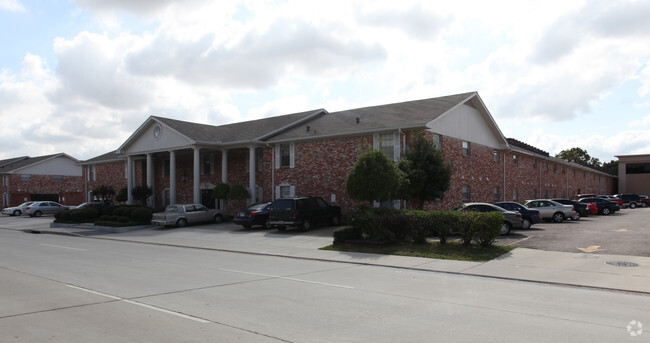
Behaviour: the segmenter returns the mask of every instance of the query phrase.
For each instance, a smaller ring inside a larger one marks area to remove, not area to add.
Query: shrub
[[[430,222],[432,233],[438,236],[441,245],[445,245],[449,236],[453,231],[458,221],[457,217],[460,213],[452,211],[438,211],[436,212],[432,212],[430,216]]]
[[[147,223],[151,221],[152,217],[152,209],[141,207],[142,208],[137,208],[132,210],[130,216],[131,219],[136,222],[143,223]]]
[[[334,239],[334,243],[338,243],[343,242],[350,240],[358,240],[362,239],[362,232],[357,228],[353,226],[343,226],[345,227],[340,227],[334,230],[333,235]]]
[[[70,213],[70,219],[74,222],[78,223],[92,221],[96,218],[99,217],[99,210],[93,208],[90,208],[86,209],[80,209],[69,211]]]
[[[480,214],[478,212],[469,211],[465,212],[458,212],[456,229],[461,239],[462,244],[466,246],[471,243],[475,236],[474,227],[474,222],[479,218],[475,218]]]
[[[61,210],[63,211],[59,211],[54,214],[55,219],[61,221],[66,221],[70,220],[70,216],[71,216],[70,212],[72,212],[69,210]]]
[[[493,244],[496,238],[501,235],[501,226],[504,222],[504,218],[502,214],[498,212],[490,212],[488,213],[480,213],[480,215],[475,217],[473,225],[475,233],[475,241],[482,246],[489,246]]]
[[[128,223],[130,220],[130,218],[125,216],[118,216],[117,218],[117,222],[124,223]]]
[[[361,231],[364,238],[375,241],[392,241],[396,238],[394,233],[387,227],[385,225],[384,217],[387,216],[391,209],[381,208],[369,208],[365,207],[358,210],[352,217],[353,225],[357,230]]]

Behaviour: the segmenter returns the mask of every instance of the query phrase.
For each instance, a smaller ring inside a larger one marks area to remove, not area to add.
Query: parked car
[[[504,221],[501,228],[502,235],[508,235],[512,229],[522,229],[523,224],[522,214],[517,212],[507,210],[499,206],[487,203],[466,203],[455,209],[457,211],[465,211],[488,212],[500,212],[504,217]]]
[[[320,224],[326,224],[339,225],[341,217],[341,207],[329,205],[322,197],[295,197],[293,198],[284,198],[273,200],[269,214],[269,225],[276,227],[279,231],[283,231],[289,226],[297,227],[305,231],[309,231],[313,225]]]
[[[608,215],[617,211],[620,210],[620,206],[613,202],[601,198],[593,197],[589,197],[587,198],[583,198],[578,200],[578,202],[583,203],[594,203],[598,209],[598,213],[605,215]]]
[[[578,220],[582,217],[589,216],[593,211],[589,208],[589,204],[585,203],[581,203],[569,199],[559,198],[551,199],[551,200],[565,205],[569,205],[573,206],[575,211],[577,212],[576,216],[575,216],[570,219],[574,220]],[[594,209],[595,207],[597,213],[597,206],[593,205]]]
[[[506,210],[515,212],[519,212],[522,216],[522,229],[529,229],[533,224],[542,222],[542,218],[539,211],[537,210],[527,208],[527,207],[516,202],[498,202],[493,204]]]
[[[74,207],[77,209],[97,208],[100,208],[106,205],[102,204],[104,203],[99,202],[86,202]]]
[[[209,209],[201,204],[174,204],[166,206],[166,207],[164,212],[158,212],[153,214],[151,222],[154,225],[169,226],[174,225],[178,227],[183,227],[189,224],[194,224],[204,222],[208,222],[221,223],[225,215],[223,211],[215,209]]]
[[[644,195],[640,195],[641,206],[644,207],[648,207],[649,204],[650,206],[650,198],[647,197],[649,196]]]
[[[571,197],[571,200],[578,201],[578,199],[590,197],[596,197],[596,194],[586,193],[582,193],[584,194],[578,194]]]
[[[25,210],[25,206],[26,207],[34,203],[33,201],[28,201],[30,202],[24,202],[23,204],[13,207],[9,207],[2,209],[1,213],[6,215],[15,216],[19,216],[23,214]]]
[[[618,194],[617,193],[616,198],[621,200],[623,204],[623,208],[627,208],[628,206],[630,209],[634,209],[638,206],[641,206],[641,198],[636,194]],[[619,206],[621,206],[620,203]]]
[[[269,216],[269,211],[271,206],[271,202],[267,202],[265,203],[259,203],[253,204],[244,210],[238,211],[233,220],[235,224],[241,225],[246,228],[250,228],[255,225],[260,225],[265,228],[271,228],[268,222]]]
[[[571,205],[564,205],[548,199],[537,199],[524,202],[524,205],[530,208],[534,209],[539,210],[541,215],[544,220],[551,220],[558,223],[564,221],[565,219],[574,217],[577,213]]]
[[[53,214],[60,211],[69,209],[69,207],[56,202],[46,201],[38,201],[25,207],[24,213],[29,215],[33,217],[39,217],[44,214]]]

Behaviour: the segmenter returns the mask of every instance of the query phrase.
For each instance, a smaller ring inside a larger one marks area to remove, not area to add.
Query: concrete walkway
[[[558,252],[519,248],[494,260],[486,262],[471,262],[347,252],[327,251],[318,249],[332,243],[332,228],[318,228],[310,232],[244,229],[229,222],[216,225],[193,226],[182,228],[167,228],[147,227],[134,231],[115,233],[100,231],[91,226],[65,227],[51,228],[43,224],[36,227],[22,228],[36,232],[72,235],[101,239],[108,239],[151,244],[157,244],[191,248],[196,248],[297,258],[411,269],[534,282],[642,293],[650,294],[650,257],[643,257],[616,255],[609,255],[598,253],[576,253]]]

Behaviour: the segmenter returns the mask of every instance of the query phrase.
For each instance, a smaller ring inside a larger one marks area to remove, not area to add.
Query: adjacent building
[[[2,181],[0,192],[2,196],[2,207],[16,206],[27,201],[54,201],[67,204],[80,204],[85,198],[82,171],[78,160],[64,153],[35,157],[24,156],[0,161],[0,177]]]
[[[646,154],[642,155],[626,155],[616,156],[619,160],[618,168],[619,168],[618,188],[620,193],[632,193],[637,194],[650,195],[650,155]]]

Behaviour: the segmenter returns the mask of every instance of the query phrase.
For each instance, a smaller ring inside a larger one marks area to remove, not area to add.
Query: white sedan
[[[33,201],[29,201],[31,202],[26,202],[18,206],[13,207],[9,207],[2,209],[1,213],[6,215],[15,216],[19,216],[25,213],[25,207],[26,207],[34,203]]]

